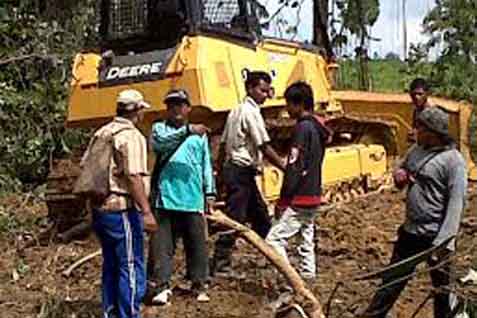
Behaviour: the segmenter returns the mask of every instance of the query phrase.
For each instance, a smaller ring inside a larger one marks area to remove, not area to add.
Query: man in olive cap
[[[209,269],[205,220],[204,213],[210,212],[215,202],[215,185],[213,175],[211,154],[207,137],[208,128],[202,124],[189,124],[189,115],[192,110],[190,99],[186,91],[181,89],[176,89],[168,92],[164,99],[167,109],[167,120],[153,124],[151,136],[151,144],[156,156],[156,161],[151,184],[152,190],[151,200],[154,211],[158,218],[159,227],[150,240],[149,278],[151,287],[155,295],[152,299],[153,304],[164,305],[170,303],[172,294],[172,287],[171,282],[174,266],[173,262],[177,238],[182,237],[186,258],[187,277],[192,283],[191,289],[199,302],[208,302],[207,285]],[[158,288],[152,288],[155,283]]]
[[[431,256],[426,260],[430,268],[443,263],[429,272],[435,289],[434,302],[434,317],[447,317],[451,311],[450,293],[448,286],[450,282],[450,261],[449,257],[455,249],[455,241],[464,208],[465,198],[467,187],[467,173],[465,160],[461,154],[456,148],[454,141],[450,138],[448,124],[449,116],[443,109],[437,106],[426,107],[418,116],[416,123],[416,136],[417,144],[412,147],[404,161],[393,175],[396,186],[401,189],[407,186],[406,218],[404,223],[398,231],[398,238],[391,259],[391,263],[396,263],[436,246],[442,246]],[[366,311],[362,317],[379,317],[384,318],[404,288],[415,269],[416,265],[403,268],[397,273],[386,276]]]

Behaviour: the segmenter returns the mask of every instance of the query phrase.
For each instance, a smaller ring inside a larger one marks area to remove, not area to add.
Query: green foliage
[[[340,9],[341,9],[340,14],[344,27],[350,31],[351,33],[360,37],[363,35],[367,37],[368,33],[366,27],[374,25],[379,15],[379,0],[367,0],[363,1],[349,0],[346,1],[338,1],[337,4]]]
[[[339,21],[332,21],[331,25],[338,23],[341,29],[338,33],[332,26],[331,32],[333,39],[333,43],[335,47],[341,47],[348,43],[348,39],[344,34],[345,30],[361,39],[362,46],[365,40],[369,38],[368,28],[374,25],[378,18],[380,13],[379,6],[379,0],[336,0],[336,5],[339,10]]]
[[[400,93],[404,92],[408,84],[402,73],[406,70],[406,64],[398,59],[376,59],[368,62],[371,86],[371,90],[377,92]],[[359,62],[355,60],[344,60],[339,62],[340,68],[338,88],[341,89],[352,89],[356,90],[360,89],[359,76]]]
[[[408,65],[408,78],[419,76],[428,78],[432,85],[433,93],[459,100],[466,100],[472,102],[474,106],[474,113],[471,120],[469,138],[469,144],[475,161],[477,158],[477,118],[475,114],[475,105],[477,105],[477,74],[476,70],[477,56],[477,27],[477,2],[473,0],[438,0],[435,7],[426,17],[424,21],[425,32],[432,38],[424,45],[414,47]],[[430,50],[439,50],[437,59],[432,63],[427,62]]]
[[[409,64],[409,72],[429,78],[434,87],[434,93],[457,99],[464,99],[475,102],[477,95],[477,75],[475,71],[477,55],[477,27],[477,3],[473,0],[437,0],[435,6],[424,20],[425,31],[431,37],[427,44],[413,48]],[[437,59],[430,68],[426,66],[430,50],[440,50]]]
[[[50,158],[68,153],[73,146],[82,140],[82,133],[64,129],[70,67],[74,54],[91,39],[89,35],[94,19],[94,13],[87,1],[83,1],[83,5],[77,7],[75,12],[52,18],[47,16],[35,5],[38,1],[10,1],[0,3],[0,40],[3,44],[0,48],[0,124],[3,128],[0,132],[0,191],[36,186],[44,181],[48,172]]]

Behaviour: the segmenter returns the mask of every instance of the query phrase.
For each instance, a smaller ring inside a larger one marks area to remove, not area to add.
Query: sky
[[[372,36],[381,39],[381,41],[371,43],[371,54],[377,52],[381,57],[390,52],[398,53],[402,58],[404,45],[403,36],[402,11],[402,1],[394,0],[380,0],[380,15],[376,23],[372,28],[371,32]],[[407,0],[406,21],[407,19],[408,48],[411,43],[417,43],[426,41],[427,37],[422,32],[422,22],[427,13],[431,10],[434,5],[434,0]]]
[[[381,39],[378,41],[372,41],[370,44],[370,53],[372,57],[375,52],[381,57],[384,57],[387,53],[392,52],[396,53],[403,57],[403,42],[402,7],[402,0],[380,0],[380,14],[376,23],[371,30],[371,34],[373,38]],[[434,0],[406,0],[407,8],[406,12],[408,41],[408,47],[413,43],[425,42],[427,38],[422,32],[422,22],[427,13],[431,10],[434,5]],[[300,13],[300,22],[298,28],[297,40],[310,40],[312,27],[312,0],[299,0],[302,4],[302,9]],[[281,15],[292,25],[296,24],[296,10],[287,9],[282,11]],[[279,6],[279,0],[260,0],[261,3],[265,5],[270,13],[275,12]],[[270,28],[268,35],[278,36],[279,31],[275,28]],[[356,43],[351,43],[349,51],[352,52]]]

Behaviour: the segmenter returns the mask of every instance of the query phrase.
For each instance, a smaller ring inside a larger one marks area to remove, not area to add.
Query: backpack
[[[92,204],[102,204],[109,195],[110,193],[110,186],[109,182],[110,178],[110,165],[114,150],[114,136],[126,130],[133,129],[127,126],[127,128],[123,128],[109,134],[95,135],[92,138],[83,156],[81,163],[81,172],[74,184],[73,194],[77,195],[86,199],[90,199]]]

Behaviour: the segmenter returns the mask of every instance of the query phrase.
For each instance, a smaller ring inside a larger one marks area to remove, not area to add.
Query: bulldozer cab
[[[243,40],[253,41],[262,35],[259,19],[260,14],[266,13],[266,9],[255,0],[141,0],[134,1],[126,0],[103,0],[100,4],[100,26],[101,46],[103,50],[111,49],[118,51],[133,49],[147,51],[153,49],[164,49],[173,47],[179,43],[184,35],[203,33],[235,38]]]

